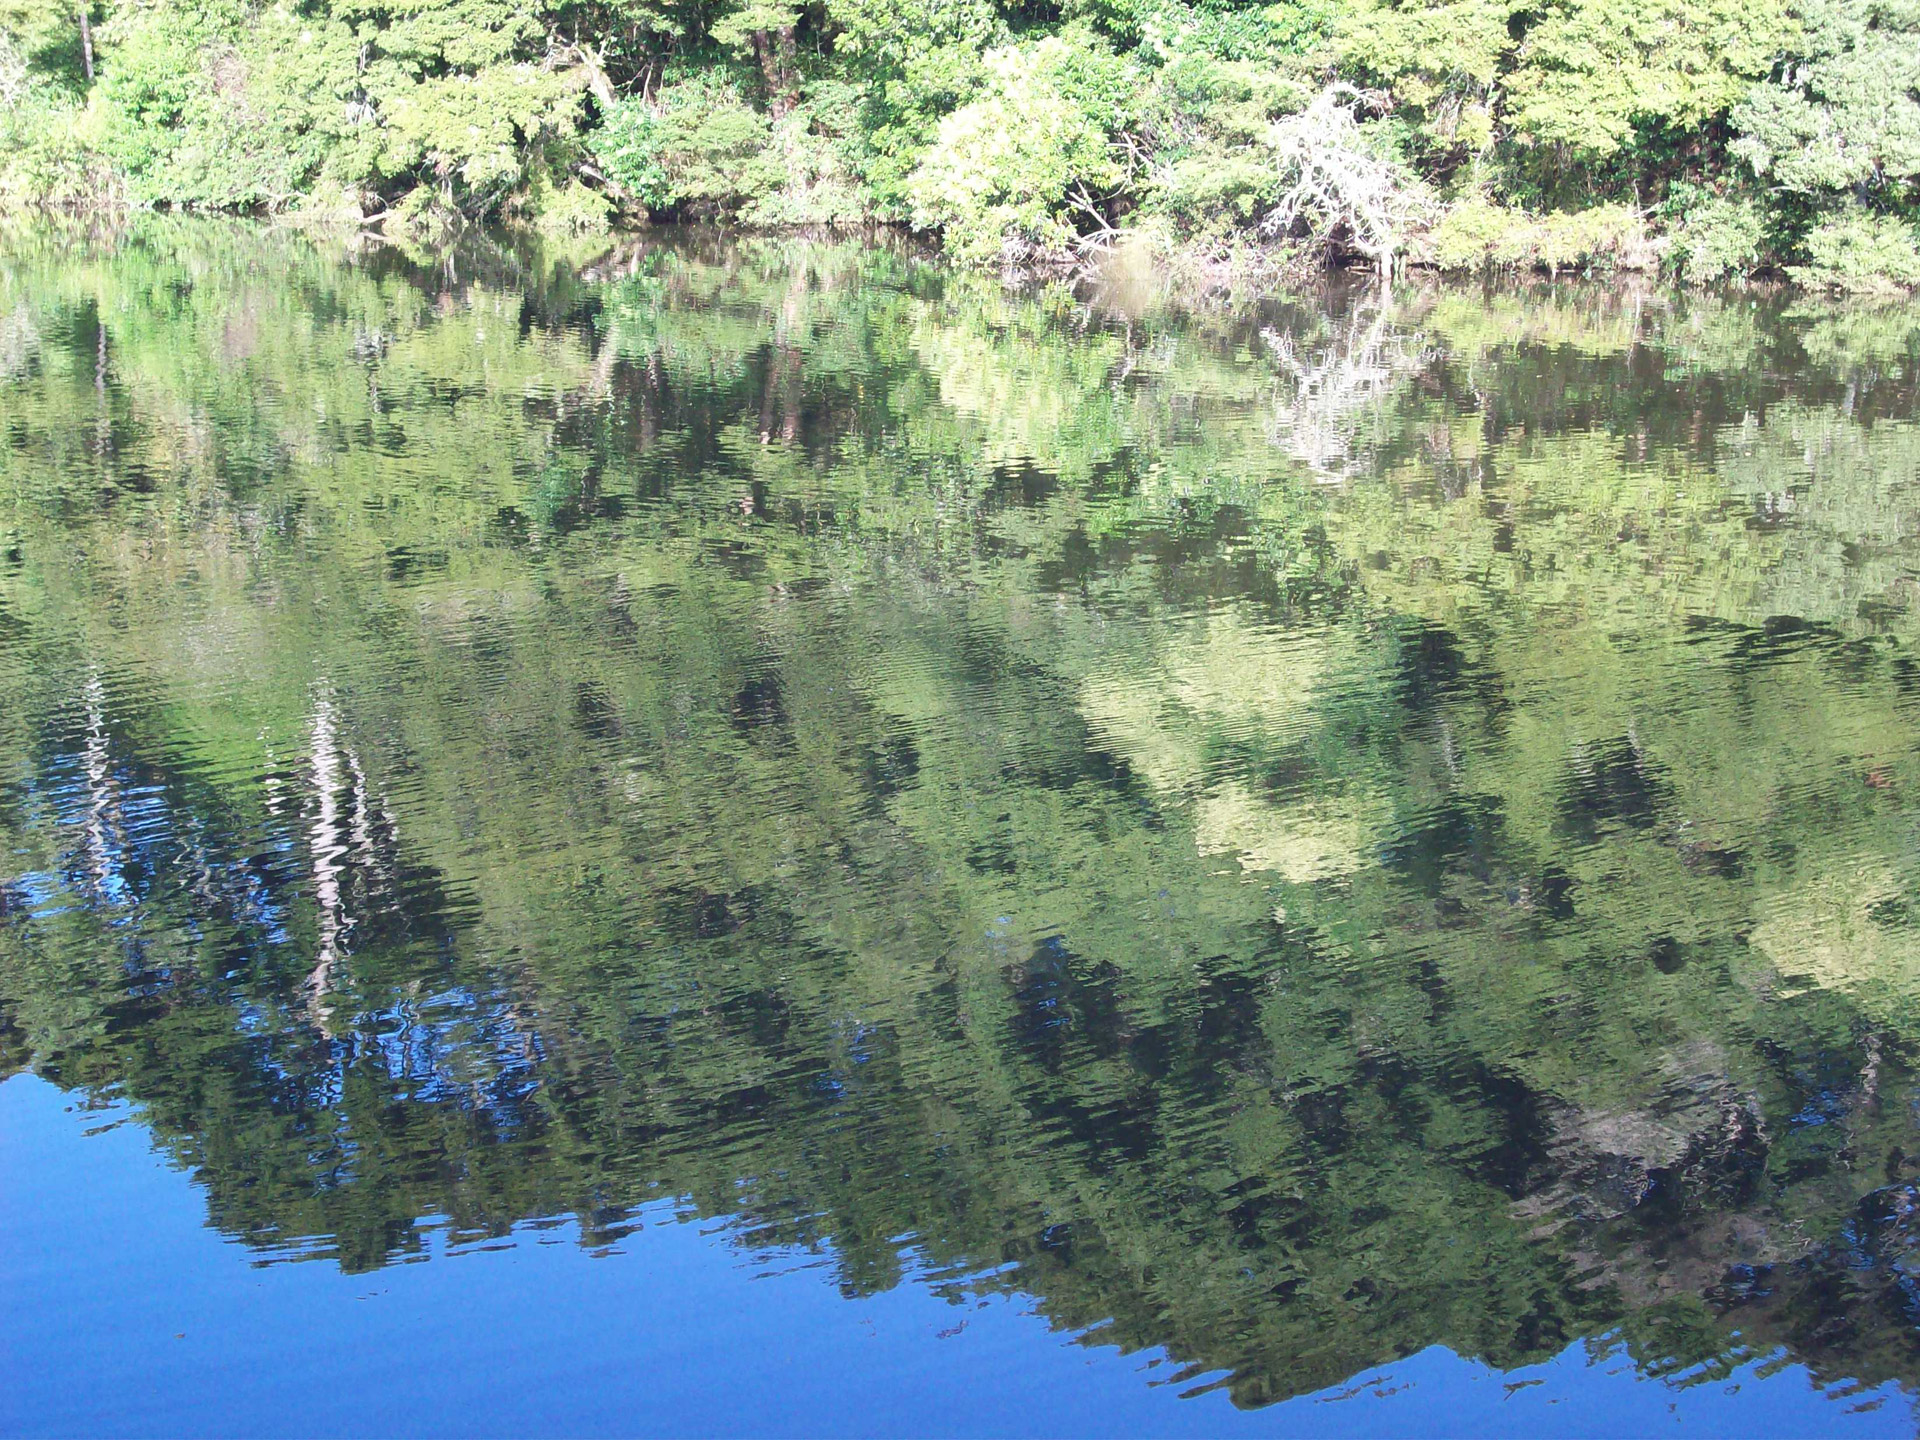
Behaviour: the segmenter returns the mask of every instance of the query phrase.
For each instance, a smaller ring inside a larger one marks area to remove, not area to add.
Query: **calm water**
[[[476,242],[449,255],[349,254],[269,232],[158,223],[109,240],[12,234],[0,248],[0,1067],[0,1429],[11,1432],[1913,1433],[1920,1354],[1920,313],[1588,289],[1339,291],[1183,317],[1126,291],[1017,295],[881,246],[657,240],[571,263]]]

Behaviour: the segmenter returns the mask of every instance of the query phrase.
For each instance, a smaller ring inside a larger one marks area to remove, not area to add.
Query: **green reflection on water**
[[[156,223],[107,241],[14,237],[0,273],[0,1026],[8,1066],[128,1095],[206,1186],[213,1223],[273,1251],[370,1269],[418,1246],[423,1216],[481,1234],[571,1211],[602,1241],[662,1192],[749,1219],[766,1242],[831,1244],[850,1293],[893,1284],[909,1245],[961,1276],[994,1266],[1064,1323],[1231,1371],[1243,1404],[1304,1392],[1437,1342],[1509,1367],[1618,1326],[1643,1363],[1704,1376],[1782,1344],[1828,1377],[1920,1379],[1908,1269],[1920,1144],[1915,562],[1920,560],[1920,310],[1837,313],[1594,290],[1353,292],[1198,318],[1005,290],[880,247],[653,241],[576,269],[477,244],[424,267],[249,230]]]

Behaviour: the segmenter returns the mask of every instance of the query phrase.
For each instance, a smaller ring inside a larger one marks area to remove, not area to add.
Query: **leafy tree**
[[[1835,272],[1808,265],[1810,237],[1849,204],[1872,216],[1912,217],[1917,98],[1908,0],[1724,1],[1333,0],[1254,6],[1219,0],[1089,0],[1051,8],[1000,0],[320,0],[293,8],[260,0],[91,0],[84,11],[16,0],[0,17],[0,85],[8,99],[0,206],[101,211],[166,207],[300,214],[310,222],[381,228],[407,244],[496,218],[575,238],[605,233],[610,218],[701,218],[763,227],[895,223],[937,233],[952,254],[977,265],[1062,266],[1120,247],[1153,266],[1228,287],[1328,260],[1378,262],[1383,249],[1443,268],[1665,268],[1693,281],[1791,268],[1827,285]],[[1376,204],[1306,203],[1294,139],[1330,118],[1314,104],[1348,84],[1365,93],[1341,169],[1373,178]],[[1906,284],[1898,244],[1847,248],[1886,287]]]
[[[1758,174],[1791,191],[1807,194],[1878,190],[1898,197],[1920,177],[1920,7],[1877,0],[1812,0],[1805,12],[1805,39],[1778,79],[1753,87],[1732,117],[1741,134],[1732,147]]]
[[[1005,254],[1018,261],[1026,250],[1059,251],[1087,218],[1104,225],[1103,209],[1128,176],[1126,157],[1116,142],[1132,117],[1138,80],[1135,70],[1089,32],[1068,33],[993,50],[984,57],[981,93],[942,121],[929,151],[906,186],[917,224],[940,227],[957,255],[979,261]]]
[[[1780,0],[1740,5],[1727,0],[1573,0],[1563,0],[1532,16],[1516,49],[1503,110],[1517,137],[1533,144],[1563,146],[1584,157],[1609,158],[1629,146],[1640,128],[1695,129],[1720,119],[1742,98],[1751,80],[1765,74],[1797,30]]]
[[[767,117],[744,103],[737,91],[721,77],[701,77],[665,85],[652,98],[623,100],[608,115],[592,144],[607,174],[648,209],[702,215],[736,213],[779,182],[780,168],[768,149],[771,127]]]

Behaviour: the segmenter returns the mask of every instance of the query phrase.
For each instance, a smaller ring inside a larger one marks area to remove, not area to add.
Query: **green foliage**
[[[1505,118],[1517,136],[1537,145],[1563,145],[1584,156],[1608,158],[1628,147],[1641,127],[1695,129],[1726,114],[1755,77],[1763,75],[1796,31],[1784,0],[1558,0],[1532,17],[1514,54],[1514,69],[1505,82]]]
[[[771,227],[892,222],[938,233],[951,255],[970,264],[1055,264],[1138,226],[1149,250],[1260,255],[1262,263],[1433,254],[1449,265],[1646,265],[1649,247],[1606,218],[1627,206],[1664,219],[1675,273],[1696,283],[1804,259],[1811,232],[1849,205],[1911,219],[1920,198],[1920,12],[1910,0],[1309,0],[1270,5],[1211,0],[1077,0],[1051,9],[998,0],[523,0],[88,0],[95,73],[89,82],[79,12],[52,0],[5,0],[0,9],[0,206],[297,212],[308,223],[377,221],[415,240],[495,217],[586,235],[620,212]],[[1331,92],[1351,93],[1356,143],[1337,145],[1310,109]],[[1734,196],[1729,210],[1680,203],[1701,194]],[[1425,237],[1450,198],[1469,206]],[[1537,226],[1472,208],[1482,199]]]
[[[1920,237],[1913,225],[1892,216],[1876,215],[1851,208],[1817,226],[1806,238],[1807,264],[1790,268],[1795,278],[1808,286],[1838,291],[1867,292],[1920,286]]]
[[[191,10],[157,6],[121,17],[103,35],[111,48],[103,55],[99,91],[103,150],[123,168],[136,201],[215,209],[283,208],[326,178],[346,182],[362,179],[378,144],[345,122],[345,99],[355,75],[357,48],[353,34],[340,23],[310,22],[277,7],[252,14],[213,6]]]
[[[88,113],[74,104],[71,98],[39,77],[16,71],[12,82],[0,74],[0,87],[11,85],[11,100],[0,105],[0,214],[38,209],[82,212],[120,201],[122,178],[93,142],[96,127]]]
[[[1726,0],[1560,0],[1538,7],[1501,0],[1363,0],[1344,11],[1336,30],[1342,63],[1381,83],[1413,108],[1433,143],[1477,149],[1498,127],[1520,144],[1560,146],[1581,157],[1605,158],[1628,146],[1641,126],[1697,126],[1724,113],[1767,68],[1793,29],[1782,0],[1763,0],[1758,6]]]
[[[319,194],[405,192],[425,179],[449,208],[490,209],[526,178],[529,156],[566,147],[579,128],[588,76],[582,63],[556,63],[536,11],[489,0],[427,0],[391,6],[350,0],[305,10],[235,1],[213,5],[129,4],[112,7],[98,27],[97,117],[83,139],[120,173],[134,203],[217,209],[284,209]]]
[[[756,46],[755,36],[795,29],[800,18],[800,8],[786,0],[744,0],[736,6],[722,9],[709,28],[712,39],[722,45],[752,56]]]
[[[1514,46],[1510,31],[1512,0],[1359,0],[1342,8],[1334,24],[1334,44],[1341,64],[1362,78],[1384,85],[1421,120],[1422,128],[1437,141],[1451,142],[1475,106],[1485,107]]]
[[[599,235],[608,229],[611,204],[605,195],[572,178],[555,181],[537,171],[528,184],[524,204],[535,228],[543,234],[558,238]]]
[[[843,67],[835,78],[844,87],[833,128],[848,135],[852,170],[869,191],[875,213],[894,221],[908,218],[907,180],[932,141],[941,120],[972,94],[980,81],[984,54],[1014,38],[995,0],[834,0],[828,10],[835,29],[834,52]],[[817,88],[811,98],[817,107],[822,97]]]
[[[781,181],[778,157],[771,150],[772,127],[767,117],[747,104],[735,85],[724,75],[704,74],[666,85],[652,99],[628,99],[613,107],[592,140],[594,151],[609,177],[651,210],[680,211],[697,216],[733,215]]]
[[[1136,111],[1139,73],[1090,32],[1069,32],[994,50],[985,57],[980,95],[943,120],[930,150],[906,183],[915,225],[940,229],[950,252],[977,263],[1061,254],[1088,217],[1100,221],[1100,208],[1128,178],[1127,160],[1117,141]]]
[[[1164,34],[1150,33],[1147,47],[1161,67],[1143,103],[1137,129],[1152,143],[1142,203],[1151,215],[1175,224],[1186,236],[1227,236],[1247,230],[1267,213],[1281,193],[1283,178],[1270,144],[1273,122],[1302,110],[1318,89],[1312,59],[1323,46],[1334,11],[1302,5],[1182,15]]]
[[[1773,79],[1754,86],[1731,117],[1738,134],[1729,149],[1775,192],[1782,250],[1803,252],[1807,263],[1787,267],[1801,282],[1828,289],[1865,290],[1914,285],[1913,236],[1898,220],[1912,217],[1920,178],[1920,7],[1902,0],[1810,0],[1804,8],[1804,34],[1793,57]]]
[[[760,195],[742,216],[751,224],[768,227],[860,224],[872,219],[876,202],[872,191],[858,173],[859,147],[855,100],[848,87],[831,81],[812,86],[798,107],[773,125],[772,150],[779,169],[778,187]]]
[[[1766,249],[1766,222],[1757,205],[1747,197],[1712,197],[1685,209],[1673,229],[1672,262],[1690,283],[1706,283],[1745,276],[1758,267]]]
[[[62,0],[0,0],[0,99],[9,104],[18,103],[19,90],[30,74],[53,82],[58,89],[69,94],[80,92],[85,82],[84,44],[79,23],[79,7]],[[95,17],[92,6],[87,7],[90,22]]]
[[[1898,194],[1920,177],[1920,6],[1905,0],[1810,0],[1805,12],[1806,37],[1794,62],[1784,67],[1783,78],[1753,87],[1732,118],[1741,135],[1731,148],[1760,175],[1789,190],[1817,195],[1862,188]]]
[[[1553,273],[1570,269],[1647,269],[1656,255],[1641,215],[1626,206],[1597,206],[1581,211],[1536,215],[1497,204],[1475,195],[1448,207],[1426,238],[1430,260],[1443,270],[1483,270],[1491,268],[1541,269]]]
[[[1510,232],[1530,219],[1479,197],[1471,197],[1449,207],[1427,237],[1431,258],[1442,270],[1479,270],[1503,261],[1502,251]]]
[[[430,78],[396,93],[386,106],[386,144],[376,163],[381,171],[430,174],[480,196],[499,195],[519,181],[529,145],[539,147],[572,138],[578,123],[585,78],[576,72],[558,71],[533,63],[493,64],[470,74],[456,73]]]

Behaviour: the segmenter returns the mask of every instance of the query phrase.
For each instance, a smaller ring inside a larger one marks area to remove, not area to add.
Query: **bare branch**
[[[1287,189],[1262,223],[1268,235],[1284,234],[1305,219],[1317,240],[1330,241],[1341,232],[1384,273],[1389,273],[1407,230],[1422,207],[1423,196],[1417,184],[1377,151],[1362,131],[1358,112],[1385,110],[1387,99],[1342,81],[1326,86],[1302,112],[1273,123],[1268,139]]]

